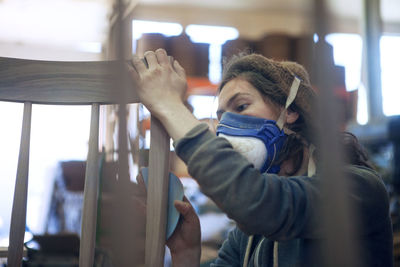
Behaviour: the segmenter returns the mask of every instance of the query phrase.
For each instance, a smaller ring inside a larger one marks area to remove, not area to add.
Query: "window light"
[[[226,41],[231,40],[238,38],[239,34],[236,28],[230,27],[219,26],[201,25],[197,25],[191,24],[186,27],[186,32],[189,36],[192,42],[199,43],[219,44],[221,45],[225,43]]]
[[[206,43],[210,44],[209,49],[209,80],[214,84],[219,82],[221,78],[222,68],[221,64],[222,50],[222,45],[227,41],[236,39],[239,35],[238,30],[232,27],[217,26],[203,25],[196,25],[192,24],[187,26],[186,31],[192,42],[199,43]]]
[[[360,35],[356,34],[333,33],[326,36],[326,41],[333,46],[333,51],[334,61],[336,65],[340,65],[345,67],[345,81],[347,90],[350,91],[358,89],[360,84],[361,71],[362,53],[362,40]]]
[[[161,22],[141,20],[132,20],[132,39],[133,37],[132,46],[132,50],[134,54],[136,51],[137,40],[139,40],[144,33],[158,33],[168,37],[181,35],[183,29],[181,25],[177,23],[165,22]]]
[[[101,42],[82,42],[77,45],[77,48],[79,51],[91,53],[101,53],[102,49],[102,45]]]
[[[159,33],[164,35],[168,37],[181,35],[180,34],[182,33],[183,29],[181,25],[177,23],[163,22],[150,21],[140,20],[133,20],[132,23],[132,28],[133,38],[137,40],[138,39],[140,39],[143,33]]]
[[[381,77],[382,83],[382,89],[383,111],[386,116],[400,115],[400,107],[398,101],[400,98],[399,83],[398,78],[399,74],[398,65],[400,61],[400,54],[399,50],[400,44],[400,36],[390,36],[386,35],[381,37],[380,43],[381,61],[381,67],[382,73]]]
[[[366,90],[361,81],[362,46],[362,39],[360,35],[356,34],[332,33],[325,37],[327,42],[333,46],[333,54],[335,65],[345,66],[345,79],[346,89],[350,91],[358,89],[357,121],[360,124],[365,124],[368,122],[367,99]]]

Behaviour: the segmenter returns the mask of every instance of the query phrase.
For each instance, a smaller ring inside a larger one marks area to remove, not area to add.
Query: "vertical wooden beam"
[[[113,114],[114,110],[112,105],[108,105],[101,107],[104,111],[104,116],[106,117],[105,130],[104,144],[106,155],[105,161],[110,162],[114,160],[115,147],[114,140],[114,136],[115,126],[116,122]]]
[[[22,263],[24,237],[26,222],[27,203],[28,183],[29,161],[30,136],[31,126],[31,122],[32,104],[27,101],[24,105],[21,140],[20,145],[18,164],[12,211],[9,243],[8,266],[13,267],[20,267]]]
[[[133,253],[132,249],[138,247],[134,244],[139,240],[132,240],[132,232],[137,231],[135,228],[138,224],[132,224],[130,220],[134,211],[132,205],[132,185],[129,173],[128,150],[127,117],[127,105],[126,96],[129,91],[134,90],[131,86],[129,80],[130,78],[126,70],[126,60],[131,58],[131,20],[125,19],[123,15],[127,8],[126,1],[116,0],[114,7],[114,13],[110,28],[109,55],[118,60],[119,64],[115,71],[119,78],[116,86],[119,92],[117,109],[118,119],[118,140],[117,149],[118,153],[117,176],[117,180],[112,183],[112,195],[113,217],[110,224],[111,228],[112,258],[114,266],[138,266],[138,260],[137,253]]]
[[[151,137],[149,161],[149,173],[147,199],[146,226],[146,248],[145,260],[146,266],[159,267],[163,266],[164,260],[166,236],[166,225],[168,190],[169,158],[170,148],[170,138],[159,120],[152,116],[151,121]]]
[[[382,33],[382,22],[380,12],[380,0],[363,0],[363,41],[364,47],[363,52],[364,62],[363,66],[364,82],[366,85],[367,92],[369,121],[375,122],[383,118],[382,94],[380,54],[380,40]]]
[[[132,243],[137,240],[129,240],[129,234],[127,233],[133,226],[128,224],[126,219],[132,211],[129,205],[129,181],[127,143],[128,138],[127,133],[127,126],[124,91],[134,89],[128,87],[127,79],[124,60],[131,58],[131,30],[132,32],[130,15],[132,4],[126,8],[121,0],[116,1],[116,2],[116,13],[111,22],[112,25],[110,35],[112,39],[113,48],[109,54],[114,56],[121,61],[121,67],[117,71],[121,75],[120,84],[116,85],[121,87],[120,103],[118,111],[119,130],[118,155],[118,180],[114,190],[116,210],[115,208],[116,219],[112,226],[114,230],[113,234],[114,262],[119,266],[132,266],[136,260],[132,256]],[[151,144],[149,164],[149,181],[147,199],[146,231],[145,258],[146,266],[156,267],[163,266],[165,249],[166,223],[166,212],[168,184],[170,140],[168,135],[162,125],[157,119],[153,117],[151,125]]]
[[[92,104],[90,131],[88,155],[86,164],[85,183],[84,191],[83,210],[82,218],[81,237],[80,245],[79,264],[80,267],[93,267],[95,246],[97,209],[99,186],[99,162],[98,158],[99,150],[98,152],[99,142],[99,104]]]
[[[360,265],[361,260],[358,256],[358,248],[355,237],[357,234],[356,223],[356,219],[349,205],[349,189],[347,183],[347,178],[343,169],[344,164],[340,137],[339,132],[340,129],[339,124],[338,108],[335,102],[334,85],[330,71],[333,66],[332,54],[328,45],[325,40],[325,36],[329,32],[328,17],[326,6],[326,0],[314,0],[315,24],[316,29],[319,39],[315,49],[314,70],[316,85],[319,90],[318,112],[316,114],[317,119],[318,135],[317,137],[318,143],[320,166],[319,176],[321,177],[323,199],[321,215],[322,215],[326,237],[323,244],[323,250],[325,258],[323,266],[335,267],[338,266],[350,266],[355,267]]]

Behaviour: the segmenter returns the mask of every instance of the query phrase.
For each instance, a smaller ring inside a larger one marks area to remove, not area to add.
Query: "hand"
[[[169,57],[164,49],[159,49],[154,52],[150,51],[145,52],[144,56],[148,64],[148,69],[141,58],[134,55],[132,61],[133,67],[128,66],[129,71],[137,86],[137,91],[141,101],[149,110],[153,114],[157,116],[163,113],[169,107],[183,104],[183,100],[186,92],[187,85],[185,71],[175,59],[171,64]]]
[[[171,253],[173,265],[175,267],[186,266],[184,267],[193,266],[199,266],[201,251],[201,238],[200,221],[194,209],[187,198],[184,197],[183,201],[177,200],[173,203],[175,207],[181,215],[177,226],[171,237],[167,240],[166,244],[169,248]],[[146,194],[146,187],[141,173],[138,174],[137,180],[140,191]],[[143,204],[141,211],[145,213],[145,202]]]
[[[174,267],[183,266],[198,266],[200,262],[201,250],[201,236],[200,223],[199,219],[192,206],[185,196],[183,201],[176,200],[174,203],[175,208],[178,210],[181,215],[178,225],[173,234],[167,241],[167,245],[169,248],[171,253],[173,265]]]

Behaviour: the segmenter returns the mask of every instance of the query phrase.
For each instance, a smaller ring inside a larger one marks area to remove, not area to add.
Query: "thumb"
[[[174,202],[174,206],[183,217],[184,220],[190,222],[192,222],[196,220],[197,219],[197,215],[194,209],[190,203],[185,201],[175,200]],[[187,200],[186,198],[185,200]]]

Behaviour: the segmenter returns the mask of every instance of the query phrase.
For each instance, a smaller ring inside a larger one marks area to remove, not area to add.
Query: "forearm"
[[[178,253],[171,253],[172,261],[172,266],[175,267],[199,267],[200,265],[201,248],[197,248],[195,249],[190,249],[186,251],[182,251]]]
[[[174,141],[179,139],[183,137],[189,131],[200,123],[193,115],[184,105],[183,103],[164,103],[163,107],[159,108],[157,113],[153,114],[159,119],[171,137]]]

